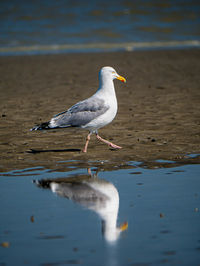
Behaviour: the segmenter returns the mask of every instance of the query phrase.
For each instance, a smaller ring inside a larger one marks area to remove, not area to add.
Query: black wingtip
[[[49,124],[49,122],[45,122],[39,125],[37,125],[31,129],[30,130],[30,131],[39,130],[45,130],[50,129]]]
[[[35,186],[41,187],[45,189],[50,188],[50,183],[53,181],[46,179],[48,180],[43,179],[45,180],[33,180],[33,183],[37,185]]]

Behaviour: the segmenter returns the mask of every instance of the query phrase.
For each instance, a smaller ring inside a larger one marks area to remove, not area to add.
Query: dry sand
[[[3,171],[40,166],[63,169],[74,164],[79,167],[103,165],[109,167],[122,167],[132,161],[139,161],[149,163],[157,159],[174,160],[183,163],[192,162],[186,155],[190,153],[200,154],[200,49],[190,50],[145,51],[137,52],[99,53],[26,56],[0,57],[0,104],[1,108],[0,139],[0,170]],[[74,130],[56,130],[44,132],[30,132],[29,129],[39,122],[46,121],[55,114],[65,110],[75,103],[92,95],[98,87],[98,72],[101,67],[108,65],[112,66],[128,81],[125,85],[119,81],[115,81],[115,85],[119,107],[117,116],[112,123],[99,131],[101,136],[123,147],[121,150],[114,151],[104,144],[98,142],[94,135],[91,139],[87,155],[80,152],[84,145],[87,132]],[[195,164],[199,162],[199,157],[192,160]]]

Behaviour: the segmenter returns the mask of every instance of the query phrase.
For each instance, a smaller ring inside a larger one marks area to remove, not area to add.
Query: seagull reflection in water
[[[92,174],[90,169],[88,169],[89,175],[76,175],[72,177],[67,178],[45,179],[34,181],[39,187],[52,189],[50,190],[60,196],[71,200],[97,213],[100,217],[102,221],[102,233],[105,238],[108,242],[115,242],[119,237],[120,233],[128,228],[128,224],[129,223],[125,222],[118,227],[117,225],[117,221],[119,206],[119,195],[117,190],[115,186],[111,183],[103,179],[98,178],[96,174]]]

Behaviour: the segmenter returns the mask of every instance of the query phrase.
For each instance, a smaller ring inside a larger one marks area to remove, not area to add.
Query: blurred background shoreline
[[[40,45],[30,46],[8,47],[0,47],[0,56],[19,55],[31,55],[48,54],[71,53],[76,53],[106,52],[111,52],[128,51],[130,52],[138,50],[158,50],[163,49],[181,49],[200,48],[200,41],[194,40],[188,41],[179,41],[157,42],[145,42],[117,43],[107,43],[89,44],[91,43],[85,44],[77,44],[71,45],[73,44],[53,45]]]
[[[167,0],[161,2],[157,1],[131,1],[127,0],[121,1],[97,1],[77,1],[63,0],[55,1],[51,0],[47,1],[26,1],[22,0],[18,1],[0,1],[0,56],[7,55],[41,54],[56,53],[87,52],[122,51],[146,50],[155,49],[187,48],[200,47],[200,2],[196,0],[189,1],[177,0],[173,1]]]

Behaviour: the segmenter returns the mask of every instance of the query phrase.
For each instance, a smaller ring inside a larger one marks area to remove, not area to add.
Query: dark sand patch
[[[133,52],[107,53],[73,54],[30,56],[0,57],[0,104],[1,108],[0,119],[0,137],[1,171],[38,166],[46,166],[54,168],[58,161],[78,160],[78,164],[89,165],[94,161],[98,164],[110,165],[110,167],[123,165],[130,161],[151,161],[156,159],[179,160],[187,161],[186,153],[200,153],[200,61],[200,49],[190,50],[153,51]],[[90,96],[95,92],[98,86],[98,72],[101,67],[107,65],[112,66],[128,80],[126,84],[115,81],[116,90],[119,107],[118,113],[113,123],[99,131],[101,136],[123,147],[123,149],[116,151],[111,150],[105,145],[98,142],[93,135],[86,155],[78,150],[83,148],[87,132],[73,130],[57,130],[45,132],[30,132],[29,129],[39,122],[46,121],[55,114],[65,110],[78,101]]]

